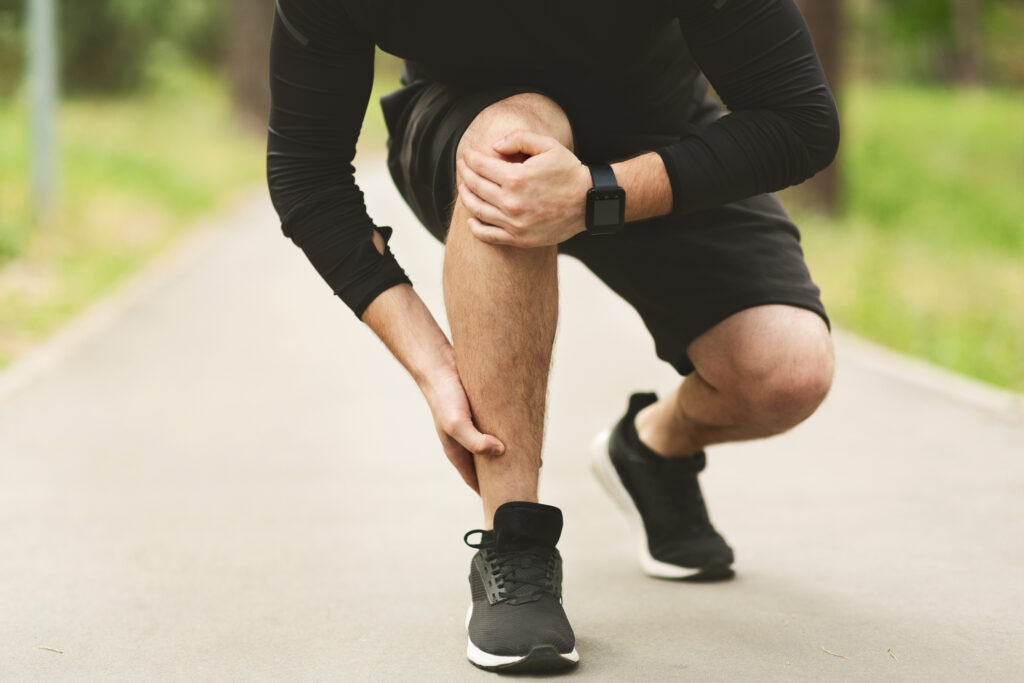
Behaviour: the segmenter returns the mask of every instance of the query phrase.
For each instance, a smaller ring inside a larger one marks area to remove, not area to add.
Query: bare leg
[[[555,246],[529,249],[491,245],[477,239],[467,226],[468,212],[459,199],[455,204],[446,244],[443,272],[444,301],[450,325],[457,367],[479,430],[494,435],[507,446],[502,456],[475,456],[475,460],[483,504],[485,529],[492,528],[495,508],[508,501],[536,501],[544,428],[548,374],[558,314],[557,250]],[[485,109],[468,129],[459,146],[471,144],[498,157],[489,144],[514,127],[528,127],[547,135],[563,137],[569,126],[559,108],[547,98],[532,93],[510,97]]]
[[[663,456],[682,456],[692,454],[710,444],[759,438],[779,433],[796,425],[814,412],[830,388],[834,365],[831,339],[824,323],[818,315],[805,309],[782,305],[768,305],[749,308],[729,317],[695,340],[687,351],[697,369],[675,390],[639,412],[635,422],[642,442]]]

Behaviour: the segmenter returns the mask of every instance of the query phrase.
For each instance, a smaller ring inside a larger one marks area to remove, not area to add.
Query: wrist
[[[436,346],[425,361],[423,365],[414,376],[415,381],[423,393],[429,393],[437,386],[449,379],[453,373],[457,373],[454,350],[449,341],[445,339]]]
[[[587,231],[593,235],[610,235],[618,233],[626,226],[626,191],[619,181],[612,166],[607,163],[595,163],[586,166],[591,178],[591,186],[586,195],[586,210],[584,222]]]
[[[667,215],[673,210],[673,194],[667,171],[660,155],[656,152],[647,152],[628,159],[610,164],[620,185],[624,188],[629,199],[626,205],[625,223],[634,222]]]
[[[581,162],[579,166],[575,171],[573,180],[574,194],[577,198],[576,205],[577,209],[574,217],[575,223],[579,228],[576,234],[583,232],[587,232],[586,223],[586,215],[587,193],[593,185],[591,174],[588,166]]]

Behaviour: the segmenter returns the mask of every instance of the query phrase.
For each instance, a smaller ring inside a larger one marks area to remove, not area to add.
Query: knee
[[[540,93],[526,92],[507,97],[486,107],[477,115],[463,134],[457,146],[456,157],[461,158],[466,148],[470,147],[479,152],[507,160],[522,161],[526,158],[512,159],[493,150],[492,144],[503,136],[518,128],[553,137],[569,150],[574,151],[574,142],[571,126],[566,114],[555,101]],[[457,170],[457,180],[462,181]]]
[[[795,426],[813,414],[824,400],[831,388],[834,369],[834,355],[831,337],[822,323],[809,328],[801,326],[787,331],[769,344],[758,345],[752,344],[736,353],[730,358],[728,380],[721,389],[739,397],[751,418],[762,424],[767,430],[777,433]]]
[[[486,107],[477,115],[461,137],[456,150],[456,158],[462,158],[469,147],[483,154],[506,161],[521,162],[527,158],[526,154],[505,155],[493,149],[493,143],[510,132],[519,129],[553,137],[569,150],[575,150],[571,126],[565,113],[555,101],[544,95],[534,92],[526,92],[502,99]],[[558,250],[554,246],[529,250],[506,246],[492,245],[474,238],[473,243],[494,250],[500,251],[510,257],[526,258],[522,251],[532,251],[554,253]],[[456,212],[463,203],[456,192],[451,211],[453,219],[448,233],[460,233],[464,236],[472,234],[464,221],[455,220]],[[457,185],[465,181],[457,167],[455,179]]]
[[[811,352],[804,355],[795,357],[796,363],[790,365],[789,371],[775,371],[765,385],[761,401],[767,421],[781,431],[795,426],[814,413],[826,397],[831,387],[832,379],[832,358],[820,352]]]

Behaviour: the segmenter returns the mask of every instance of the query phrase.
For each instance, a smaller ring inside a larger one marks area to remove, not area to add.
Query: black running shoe
[[[632,528],[642,569],[647,574],[654,577],[697,581],[722,579],[732,577],[733,551],[711,524],[697,477],[706,465],[705,453],[700,451],[689,457],[663,458],[640,441],[634,422],[636,414],[643,408],[657,401],[655,393],[635,393],[630,396],[627,412],[614,426],[601,432],[594,440],[591,453],[593,470],[602,485],[624,512]]]
[[[469,577],[472,599],[466,622],[468,633],[467,657],[472,663],[485,670],[505,672],[549,672],[575,667],[579,660],[574,635],[562,606],[561,593],[562,565],[560,554],[555,547],[562,529],[562,513],[557,507],[527,502],[509,502],[500,506],[495,513],[493,531],[472,530],[463,537],[468,546],[479,549],[472,559]],[[475,533],[482,534],[479,544],[469,543],[469,536]]]

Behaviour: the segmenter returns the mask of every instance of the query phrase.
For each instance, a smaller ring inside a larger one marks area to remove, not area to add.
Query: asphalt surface
[[[0,681],[450,681],[494,678],[466,662],[464,626],[470,556],[461,534],[480,525],[479,503],[445,461],[418,389],[378,339],[333,296],[299,250],[283,237],[268,200],[260,195],[205,229],[177,254],[126,288],[0,380]],[[560,315],[549,404],[542,500],[564,510],[565,605],[578,637],[581,666],[570,676],[598,681],[1022,680],[1024,665],[1024,415],[1013,399],[872,351],[840,331],[836,385],[820,411],[797,429],[773,439],[710,448],[703,483],[713,520],[737,551],[736,579],[699,586],[646,578],[637,568],[625,521],[589,473],[585,453],[592,436],[621,415],[631,390],[669,390],[678,378],[659,360],[637,315],[576,262],[562,257]],[[437,318],[444,319],[440,287],[442,248],[415,222],[377,158],[358,172],[371,216],[396,228],[392,247]]]

